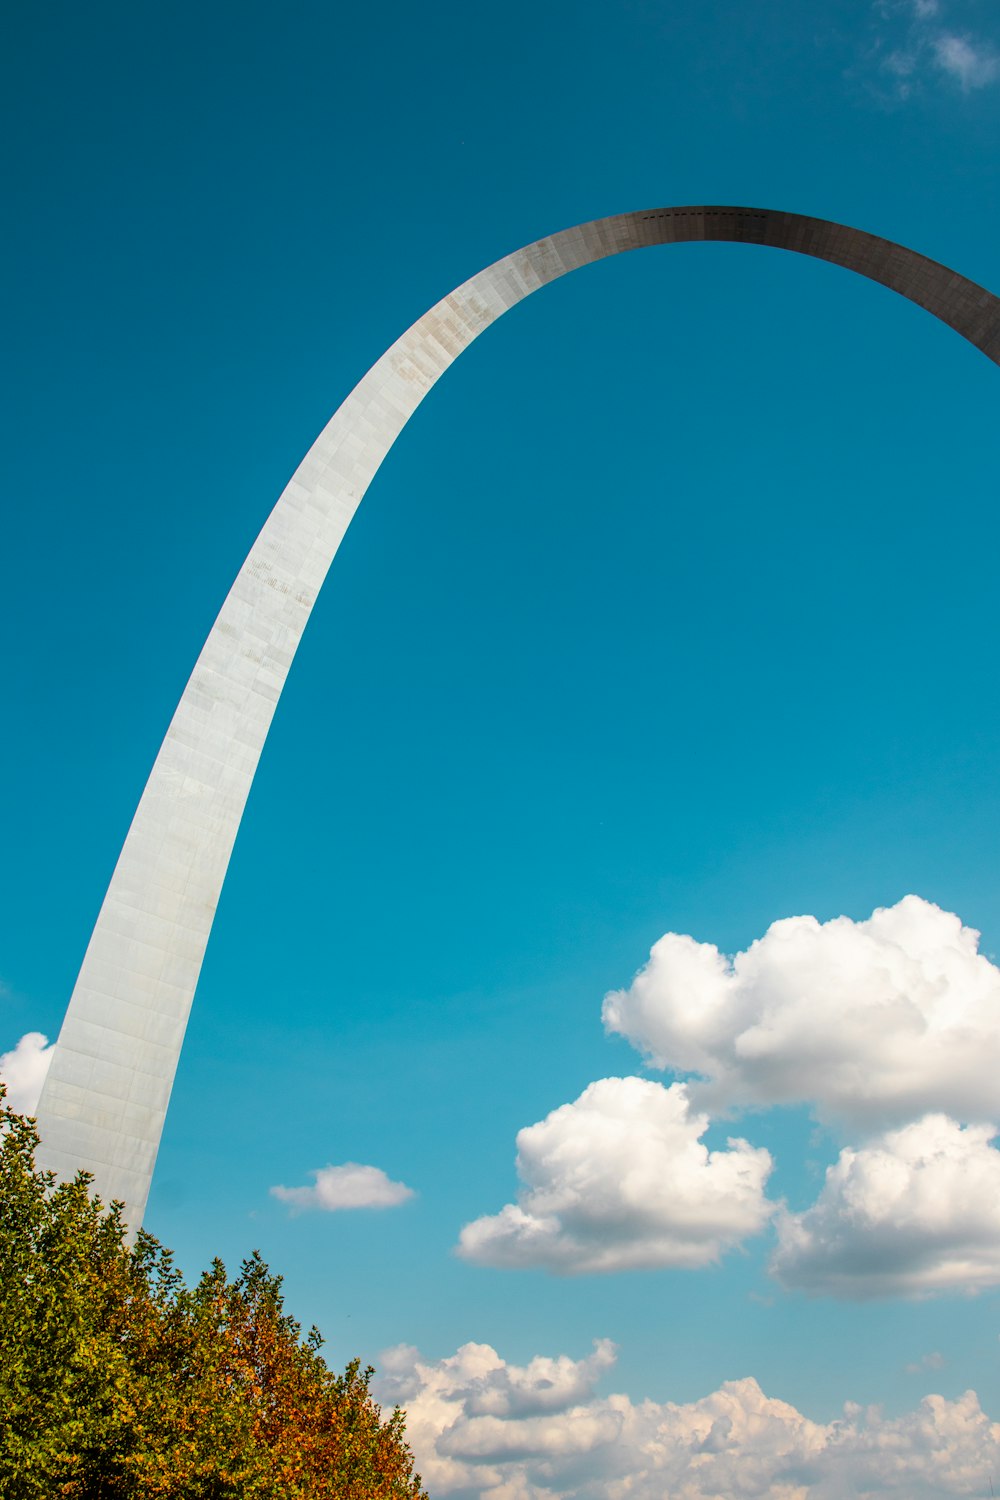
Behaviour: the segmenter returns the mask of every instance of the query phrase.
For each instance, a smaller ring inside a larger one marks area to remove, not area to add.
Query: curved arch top
[[[345,400],[304,458],[269,516],[217,617],[166,734],[122,849],[73,992],[39,1104],[40,1162],[64,1178],[85,1167],[103,1199],[121,1198],[133,1233],[141,1223],[183,1036],[229,858],[271,719],[305,625],[338,546],[368,485],[409,417],[454,359],[498,317],[540,287],[583,265],[626,251],[693,240],[738,242],[794,251],[842,266],[894,290],[933,314],[1000,365],[1000,299],[933,260],[871,234],[802,215],[743,207],[689,206],[650,210],[593,221],[537,241],[489,266],[437,303],[392,345]]]

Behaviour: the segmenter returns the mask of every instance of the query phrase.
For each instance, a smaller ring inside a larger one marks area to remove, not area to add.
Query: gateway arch
[[[859,230],[796,214],[740,207],[688,206],[625,214],[590,222],[537,241],[489,266],[436,304],[390,347],[339,408],[298,467],[267,520],[221,608],[167,731],[122,849],[67,1010],[39,1103],[40,1163],[65,1178],[87,1168],[102,1199],[121,1199],[133,1234],[141,1224],[182,1041],[228,862],[265,739],[299,641],[335,553],[361,499],[396,438],[430,388],[465,348],[502,314],[536,290],[577,268],[624,251],[691,241],[739,242],[793,251],[831,262],[887,286],[929,311],[1000,365],[1000,298],[921,254]]]

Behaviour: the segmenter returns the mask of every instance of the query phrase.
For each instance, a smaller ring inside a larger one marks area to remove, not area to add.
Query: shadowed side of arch
[[[124,844],[74,988],[39,1105],[40,1163],[66,1178],[85,1167],[103,1199],[121,1198],[133,1233],[141,1224],[183,1036],[230,855],[271,719],[312,606],[347,527],[374,474],[422,398],[458,355],[497,318],[537,289],[577,268],[623,251],[680,242],[727,241],[769,246],[821,258],[881,283],[928,310],[1000,364],[1000,299],[936,262],[871,234],[800,215],[748,208],[702,206],[651,210],[594,221],[538,241],[490,266],[436,304],[383,355],[343,403],[302,461],[262,529],[218,615],[168,729]]]

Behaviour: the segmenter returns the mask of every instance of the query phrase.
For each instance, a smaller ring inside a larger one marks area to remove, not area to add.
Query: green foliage
[[[254,1252],[232,1282],[218,1260],[188,1289],[168,1252],[144,1231],[130,1249],[117,1204],[107,1209],[89,1195],[86,1173],[67,1185],[34,1168],[35,1123],[6,1108],[0,1084],[0,1494],[7,1500],[245,1500],[427,1500],[404,1438],[404,1414],[397,1410],[385,1420],[368,1390],[373,1371],[352,1360],[341,1376],[329,1370],[319,1352],[321,1340],[315,1328],[307,1336],[283,1308],[280,1281]]]

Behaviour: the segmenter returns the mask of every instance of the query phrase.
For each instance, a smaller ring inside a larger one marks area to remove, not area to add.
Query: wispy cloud
[[[934,59],[943,71],[956,79],[964,92],[983,87],[995,81],[1000,73],[1000,57],[992,47],[967,36],[944,33],[933,40]]]
[[[314,1180],[311,1186],[288,1187],[277,1185],[269,1189],[273,1196],[290,1207],[294,1213],[316,1210],[329,1212],[368,1208],[382,1209],[396,1206],[415,1196],[414,1190],[401,1182],[391,1180],[383,1170],[373,1166],[349,1162],[340,1165],[330,1165],[310,1173]]]
[[[919,1360],[908,1363],[904,1366],[904,1373],[912,1375],[922,1374],[928,1371],[944,1369],[948,1362],[942,1353],[936,1351],[922,1355]]]
[[[953,82],[964,94],[983,88],[1000,79],[1000,53],[990,40],[956,23],[940,0],[876,0],[873,10],[876,36],[868,56],[881,81],[881,92],[898,101],[904,101],[935,80]]]

